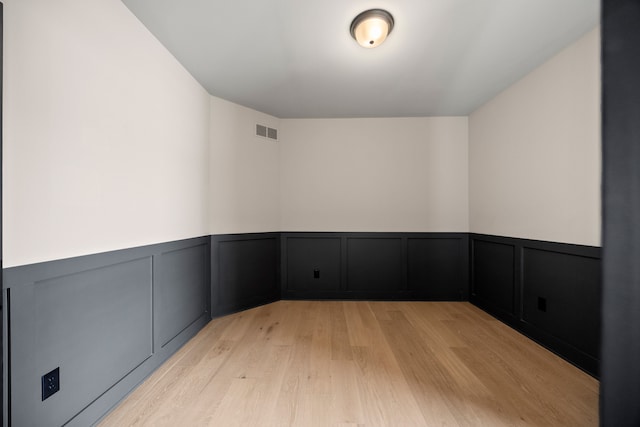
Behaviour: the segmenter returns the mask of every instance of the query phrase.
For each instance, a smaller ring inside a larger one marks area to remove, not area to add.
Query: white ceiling
[[[466,115],[591,29],[599,23],[599,0],[303,0],[122,0],[142,22],[211,94],[281,118],[431,116]],[[385,8],[395,17],[395,28],[384,44],[374,49],[362,49],[350,36],[349,27],[353,18],[362,11],[371,8]]]

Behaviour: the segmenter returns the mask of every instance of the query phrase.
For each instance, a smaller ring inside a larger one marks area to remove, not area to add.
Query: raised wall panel
[[[409,290],[415,292],[415,295],[430,300],[468,300],[468,241],[465,236],[456,238],[408,238],[408,284]]]
[[[471,238],[472,246],[472,302],[591,374],[597,377],[599,372],[600,332],[600,248],[587,246],[494,236],[472,234]]]
[[[467,300],[469,292],[468,271],[468,235],[464,233],[388,233],[292,232],[282,234],[282,272],[281,285],[283,298],[352,299],[435,300]],[[320,278],[314,278],[312,272],[319,269]]]
[[[405,288],[403,281],[402,242],[401,238],[347,238],[347,291],[388,292],[401,290]]]
[[[197,246],[189,247],[163,253],[157,257],[154,312],[155,322],[156,345],[163,347],[170,341],[202,316],[207,314],[209,294],[209,256],[207,243]]]
[[[334,291],[340,290],[341,280],[341,238],[333,238],[291,237],[287,239],[286,250],[286,279],[286,289],[293,291],[311,292]]]
[[[524,247],[523,256],[523,320],[540,329],[560,339],[579,350],[597,358],[599,354],[600,310],[600,261],[595,258],[559,252]],[[538,308],[538,298],[543,298],[546,302],[545,312]]]
[[[213,237],[212,252],[212,312],[214,317],[274,301],[280,298],[279,279],[279,233],[258,233],[241,235],[219,235]]]
[[[208,271],[208,237],[191,239],[11,268],[4,270],[5,292],[10,297],[7,309],[9,313],[5,352],[8,362],[9,413],[5,413],[4,425],[27,426],[54,425],[84,426],[93,424],[210,320],[208,305],[209,278]],[[42,402],[40,376],[60,367],[60,390]],[[162,348],[159,337],[168,341]]]
[[[11,411],[13,425],[62,425],[152,355],[152,263],[150,257],[74,273],[11,288],[11,364],[12,368]],[[40,394],[40,376],[60,366],[60,391],[42,403]]]
[[[514,298],[515,294],[515,247],[509,244],[483,240],[472,239],[472,269],[473,273],[472,284],[472,295],[494,308],[509,314],[515,314]]]

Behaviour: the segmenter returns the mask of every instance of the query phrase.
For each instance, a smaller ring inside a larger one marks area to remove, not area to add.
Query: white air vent
[[[256,136],[257,136],[270,139],[277,141],[278,139],[278,131],[277,129],[268,127],[264,125],[256,124]]]

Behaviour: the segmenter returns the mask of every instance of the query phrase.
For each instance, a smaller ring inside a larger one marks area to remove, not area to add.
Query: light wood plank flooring
[[[101,426],[466,426],[594,426],[598,424],[598,381],[468,303],[428,302],[390,302],[280,301],[275,303],[214,320],[149,378],[103,420]]]

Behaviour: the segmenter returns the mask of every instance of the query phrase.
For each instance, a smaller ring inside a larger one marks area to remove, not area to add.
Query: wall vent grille
[[[278,131],[277,129],[268,127],[264,125],[256,124],[256,136],[273,140],[277,141],[278,139]]]

